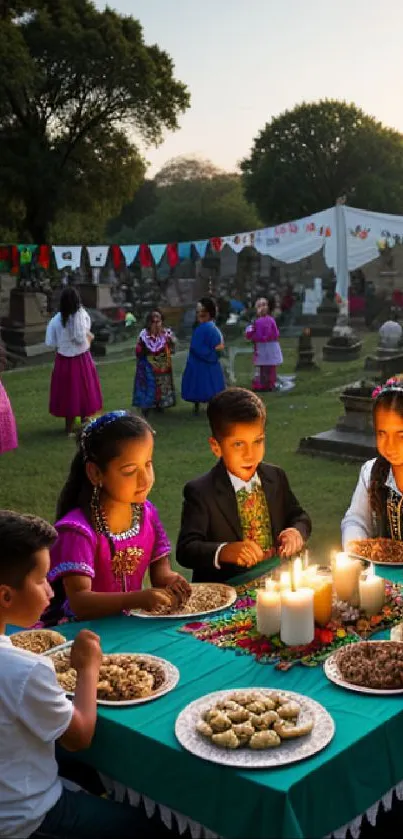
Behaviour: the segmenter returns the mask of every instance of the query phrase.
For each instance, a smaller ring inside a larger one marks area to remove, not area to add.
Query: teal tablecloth
[[[257,663],[250,656],[238,656],[232,650],[224,651],[177,632],[177,623],[122,617],[85,624],[99,633],[105,652],[132,651],[157,654],[171,660],[180,670],[180,683],[174,691],[154,702],[132,708],[118,709],[100,708],[95,740],[83,758],[100,771],[129,787],[189,817],[228,839],[283,837],[290,839],[306,837],[323,837],[365,811],[403,778],[403,698],[394,696],[381,698],[348,692],[329,683],[319,667],[312,669],[296,666],[286,674]],[[203,761],[184,751],[174,737],[176,715],[192,700],[215,690],[246,686],[282,687],[308,695],[323,704],[334,718],[336,731],[333,741],[323,752],[301,763],[280,769],[242,772]],[[80,625],[69,625],[65,631],[70,637],[77,633]]]
[[[286,673],[275,670],[272,665],[260,665],[251,657],[220,649],[177,631],[180,622],[165,620],[143,620],[124,616],[85,623],[100,635],[104,652],[130,651],[155,654],[171,660],[180,669],[180,682],[175,690],[158,700],[134,708],[111,709],[100,707],[95,738],[89,751],[82,754],[83,759],[113,779],[209,828],[227,839],[244,839],[252,836],[256,839],[323,837],[364,812],[403,779],[403,696],[378,697],[350,692],[335,686],[326,679],[321,667],[309,668],[297,665]],[[294,690],[317,700],[331,713],[336,725],[335,738],[324,751],[303,762],[280,769],[243,772],[203,761],[184,751],[175,738],[174,727],[177,715],[191,701],[217,689],[261,686]],[[75,636],[83,624],[70,624],[62,629],[68,637]]]

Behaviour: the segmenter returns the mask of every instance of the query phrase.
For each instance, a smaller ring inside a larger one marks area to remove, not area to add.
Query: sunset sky
[[[196,154],[209,158],[224,169],[233,170],[240,159],[248,154],[255,136],[268,120],[299,103],[328,97],[353,102],[385,124],[403,131],[403,3],[399,0],[390,0],[382,5],[376,0],[278,0],[156,0],[109,0],[109,5],[121,13],[134,16],[142,22],[146,43],[156,43],[170,54],[175,63],[177,77],[189,86],[192,106],[180,120],[181,130],[168,135],[159,149],[141,147],[151,166],[149,174],[153,174],[170,158],[184,154]],[[105,0],[96,0],[97,8],[105,8]]]

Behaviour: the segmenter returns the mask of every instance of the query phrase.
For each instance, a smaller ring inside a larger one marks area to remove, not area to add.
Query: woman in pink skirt
[[[49,411],[54,417],[64,417],[67,435],[72,433],[75,418],[80,417],[83,422],[102,409],[102,395],[97,371],[90,352],[90,343],[93,337],[90,331],[91,321],[87,311],[82,307],[79,295],[75,288],[67,287],[61,292],[59,311],[48,324],[46,336],[46,345],[56,348],[57,352],[51,382]]]
[[[0,455],[17,448],[18,442],[15,418],[12,409],[12,408],[6,391],[0,380]]]
[[[255,305],[257,317],[253,323],[246,328],[245,335],[246,339],[254,342],[254,357],[255,373],[252,384],[252,389],[256,391],[271,391],[275,389],[277,377],[276,367],[283,362],[283,358],[279,342],[279,331],[275,319],[271,316],[275,303],[274,299],[259,298]]]

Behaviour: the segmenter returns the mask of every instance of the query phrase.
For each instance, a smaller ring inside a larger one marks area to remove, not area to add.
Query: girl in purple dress
[[[17,448],[18,444],[16,424],[10,401],[9,400],[7,393],[1,381],[0,382],[0,455]]]
[[[276,367],[284,361],[279,343],[279,331],[275,319],[271,316],[276,301],[259,298],[255,305],[257,317],[255,321],[246,328],[245,335],[246,339],[254,342],[254,357],[255,373],[252,384],[252,389],[256,391],[273,391],[276,386]]]
[[[51,553],[51,568],[48,576],[56,595],[43,619],[46,626],[67,619],[87,620],[114,615],[133,609],[156,611],[174,602],[180,604],[190,590],[187,581],[171,569],[169,559],[170,545],[155,507],[146,499],[154,483],[153,462],[153,432],[146,421],[125,411],[117,411],[102,416],[88,424],[81,434],[79,450],[72,463],[69,475],[58,502],[56,527],[59,537]],[[152,588],[142,589],[143,578],[149,569]]]

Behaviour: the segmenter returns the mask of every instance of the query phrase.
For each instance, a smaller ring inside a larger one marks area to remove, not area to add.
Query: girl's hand
[[[149,588],[137,593],[137,604],[136,608],[140,608],[146,611],[163,614],[169,612],[171,609],[173,600],[168,591],[164,589],[154,588]]]
[[[180,606],[189,599],[192,590],[190,585],[186,579],[178,573],[172,572],[166,579],[166,585],[169,590],[173,594],[178,606]]]
[[[302,550],[304,542],[300,533],[296,528],[290,527],[282,531],[279,535],[278,540],[279,556],[287,558],[291,557],[298,553]]]

